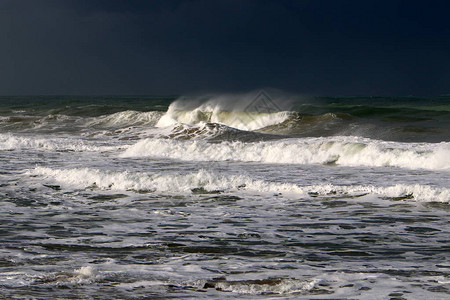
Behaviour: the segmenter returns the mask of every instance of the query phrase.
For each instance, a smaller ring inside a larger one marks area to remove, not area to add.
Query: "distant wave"
[[[268,135],[257,135],[260,133],[288,137],[360,136],[374,139],[410,142],[435,142],[448,141],[448,124],[450,108],[445,99],[363,98],[303,98],[297,95],[274,94],[272,98],[266,97],[264,101],[258,98],[257,92],[238,94],[217,94],[188,97],[158,99],[154,98],[136,100],[95,98],[93,102],[87,101],[49,102],[44,99],[36,105],[24,105],[22,109],[6,109],[0,113],[0,130],[9,131],[87,133],[96,136],[107,134],[121,138],[124,132],[130,137],[145,136],[145,130],[149,129],[147,137],[158,135],[158,128],[165,137],[179,139],[209,139],[250,141],[271,139]],[[248,132],[255,133],[252,137]]]
[[[193,110],[178,110],[173,106],[169,107],[168,112],[163,116],[156,125],[160,127],[170,126],[179,123],[183,123],[193,125],[201,125],[205,123],[217,123],[226,125],[237,129],[250,131],[260,129],[272,125],[282,123],[294,113],[288,111],[268,113],[233,111],[224,111],[217,107],[212,107],[208,105],[203,105]]]
[[[97,117],[90,119],[87,123],[88,126],[99,126],[108,127],[112,126],[116,127],[123,126],[154,126],[159,120],[164,113],[159,111],[154,111],[144,112],[128,110],[106,115]]]
[[[169,129],[165,131],[160,131],[159,137],[181,140],[199,140],[222,141],[240,141],[249,142],[274,139],[280,138],[280,136],[242,130],[241,130],[218,123],[204,123],[200,125],[191,125],[182,123],[177,123],[165,129]]]
[[[26,173],[30,175],[44,177],[44,182],[48,182],[62,184],[64,189],[77,188],[83,188],[119,191],[179,193],[179,192],[200,193],[240,192],[265,193],[282,193],[286,195],[301,195],[313,197],[339,197],[343,195],[347,197],[362,197],[369,194],[388,199],[397,199],[446,202],[450,202],[450,189],[433,187],[425,185],[409,185],[401,184],[389,186],[334,185],[330,184],[305,186],[301,186],[290,183],[283,183],[260,180],[256,180],[244,175],[222,175],[203,170],[195,172],[174,175],[123,171],[110,171],[89,168],[57,169],[38,167]]]
[[[7,130],[40,129],[54,129],[63,128],[69,124],[75,124],[78,120],[78,118],[65,115],[58,114],[38,115],[23,115],[19,114],[10,116],[0,117],[0,127]]]
[[[187,99],[181,98],[171,103],[165,115],[159,121],[157,126],[161,127],[170,126],[178,123],[182,123],[192,125],[200,125],[204,123],[218,123],[242,130],[252,131],[282,122],[290,116],[291,112],[283,110],[269,98],[266,94],[249,93],[247,94],[234,94],[208,95]]]
[[[235,161],[292,164],[332,164],[348,166],[400,167],[410,169],[450,170],[450,143],[427,144],[388,142],[354,137],[334,137],[332,138],[300,138],[250,143],[234,142],[209,143],[205,141],[182,141],[162,139],[144,139],[131,146],[123,152],[122,157],[162,157],[174,159],[193,161]]]
[[[15,129],[24,130],[24,129],[37,130],[69,131],[78,130],[82,131],[88,127],[93,127],[97,129],[102,128],[123,128],[135,126],[154,126],[159,120],[164,113],[160,111],[152,111],[144,112],[129,110],[99,116],[91,117],[69,116],[67,115],[55,114],[31,116],[27,115],[19,115],[0,117],[0,128],[3,128],[7,130]]]
[[[119,149],[119,146],[103,146],[90,143],[78,139],[68,138],[50,138],[38,137],[20,136],[9,134],[0,134],[0,150],[13,150],[30,149],[38,151],[54,150],[57,151],[75,151],[88,152],[107,151]]]
[[[303,115],[297,112],[289,112],[289,116],[281,122],[266,126],[258,130],[260,132],[285,135],[302,136],[326,136],[339,133],[349,133],[352,125],[353,117],[350,115],[342,113],[327,113],[313,116],[309,115]],[[359,129],[363,129],[362,124],[360,124]]]

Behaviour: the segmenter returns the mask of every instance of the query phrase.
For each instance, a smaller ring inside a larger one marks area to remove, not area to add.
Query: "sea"
[[[418,97],[326,97],[295,95],[262,90],[238,94],[209,94],[176,96],[0,96],[0,299],[403,299],[450,299],[450,96]]]

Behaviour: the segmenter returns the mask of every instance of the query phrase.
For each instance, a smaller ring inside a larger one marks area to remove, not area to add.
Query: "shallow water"
[[[397,99],[397,108],[419,106],[426,120],[407,121],[409,125],[435,132],[434,136],[406,133],[404,137],[383,139],[373,128],[404,128],[396,121],[387,121],[385,110],[377,114],[376,107],[394,103],[395,99],[380,99],[374,104],[365,99],[321,99],[295,106],[308,108],[293,127],[290,113],[257,121],[265,126],[249,131],[232,120],[216,125],[194,118],[179,123],[167,107],[175,99],[147,98],[27,98],[2,104],[0,124],[0,296],[6,298],[64,299],[221,298],[388,299],[446,299],[450,296],[449,255],[450,145],[448,121],[441,100],[440,113],[431,118],[426,111],[427,101]],[[310,126],[300,123],[306,113],[315,118],[327,113],[348,113],[350,121],[330,121],[325,128],[322,119]],[[367,116],[355,109],[355,105],[371,106]],[[172,124],[157,125],[162,116],[172,119]],[[343,134],[359,126],[365,134]],[[213,103],[217,113],[217,99],[202,107],[211,117],[215,114],[204,107]],[[301,126],[316,127],[319,137]],[[402,115],[395,110],[389,114]]]

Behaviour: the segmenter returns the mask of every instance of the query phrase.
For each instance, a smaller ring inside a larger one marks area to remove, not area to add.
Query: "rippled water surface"
[[[367,99],[341,100],[297,104],[295,111],[282,114],[276,112],[258,117],[231,119],[229,110],[216,115],[203,106],[200,114],[191,108],[170,113],[173,99],[98,98],[66,99],[26,99],[2,105],[0,114],[0,298],[63,299],[242,298],[349,299],[446,299],[450,296],[450,205],[450,149],[445,107],[441,104],[429,109],[417,99],[389,111],[368,107]],[[402,138],[383,139],[374,129],[377,125],[394,132],[411,126],[434,131],[433,142],[409,131]],[[398,121],[401,110],[411,111],[419,106],[413,119]],[[364,128],[364,134],[351,133],[351,128]],[[384,107],[393,99],[381,99],[379,105]],[[340,119],[338,112],[348,114]]]

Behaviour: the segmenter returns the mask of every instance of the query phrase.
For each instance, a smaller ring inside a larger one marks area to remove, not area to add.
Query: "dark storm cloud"
[[[198,91],[240,91],[266,87],[271,87],[304,93],[329,94],[434,94],[448,93],[450,89],[450,22],[447,17],[450,5],[445,1],[320,1],[255,1],[191,1],[41,0],[20,0],[0,1],[0,94],[176,94]]]

